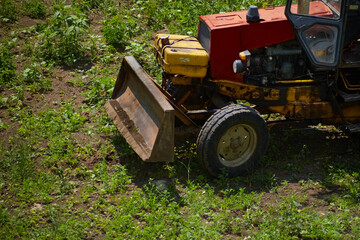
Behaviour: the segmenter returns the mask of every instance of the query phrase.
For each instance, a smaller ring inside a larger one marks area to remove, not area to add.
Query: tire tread
[[[258,115],[264,122],[260,124],[264,124],[266,126],[265,120],[262,119],[258,112],[254,109],[250,107],[244,105],[236,104],[231,104],[220,109],[216,112],[206,121],[199,134],[197,140],[197,152],[200,162],[211,175],[215,176],[220,173],[220,169],[216,169],[208,159],[213,156],[208,156],[208,147],[207,145],[210,137],[214,135],[216,130],[221,127],[224,122],[235,118],[238,114],[250,113]],[[230,176],[236,175],[241,172],[237,169],[247,169],[252,166],[256,162],[246,162],[244,167],[238,167],[235,169],[226,169]],[[266,144],[267,146],[268,138],[268,132],[266,127],[266,132],[260,134],[264,135]],[[264,154],[266,147],[265,145],[264,149],[260,149],[260,154]]]

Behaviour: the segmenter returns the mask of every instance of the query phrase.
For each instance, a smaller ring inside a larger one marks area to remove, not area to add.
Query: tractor
[[[183,132],[198,134],[196,142],[197,156],[202,165],[211,175],[216,176],[224,171],[230,176],[236,176],[253,167],[265,154],[269,139],[268,123],[265,117],[275,113],[286,119],[301,122],[309,121],[325,124],[341,125],[352,133],[360,132],[360,0],[287,0],[286,6],[275,7],[271,5],[259,9],[255,6],[250,6],[249,10],[200,16],[197,37],[171,34],[157,34],[154,43],[156,58],[163,71],[161,83],[157,83],[147,74],[133,56],[126,56],[123,60],[115,85],[112,97],[105,105],[105,109],[124,138],[142,160],[149,162],[174,161],[174,144]]]

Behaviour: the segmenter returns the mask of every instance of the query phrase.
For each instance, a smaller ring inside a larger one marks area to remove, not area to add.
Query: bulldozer
[[[105,109],[123,137],[142,160],[149,162],[166,162],[174,160],[174,145],[179,132],[187,131],[197,135],[196,145],[198,158],[203,167],[212,175],[216,176],[224,172],[230,176],[236,176],[253,167],[265,154],[269,140],[269,129],[266,117],[275,113],[288,120],[300,122],[313,122],[342,126],[351,133],[360,132],[360,0],[287,0],[286,5],[276,7],[268,5],[261,9],[251,5],[248,10],[200,16],[198,26],[197,37],[192,36],[169,34],[157,34],[154,43],[155,54],[162,71],[162,78],[158,83],[146,73],[133,56],[124,57],[115,85],[111,99],[105,104]]]

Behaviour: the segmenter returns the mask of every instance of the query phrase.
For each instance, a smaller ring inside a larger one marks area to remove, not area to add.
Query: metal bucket
[[[142,160],[149,162],[166,162],[173,161],[174,151],[174,133],[175,111],[166,98],[161,92],[154,81],[143,69],[133,56],[126,56],[123,60],[121,68],[118,75],[111,100],[105,104],[105,108],[109,116],[125,139]]]

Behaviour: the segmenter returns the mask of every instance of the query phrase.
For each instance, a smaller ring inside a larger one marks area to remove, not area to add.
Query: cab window
[[[292,2],[290,11],[293,15],[294,14],[309,16],[314,16],[323,18],[338,19],[340,18],[341,8],[341,0],[313,0],[315,1],[307,0],[295,0],[293,1]]]

